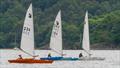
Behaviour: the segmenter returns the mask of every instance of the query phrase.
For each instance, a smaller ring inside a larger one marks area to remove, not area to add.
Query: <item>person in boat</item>
[[[49,52],[48,57],[51,57],[51,53],[50,54]]]
[[[22,56],[23,55],[17,55],[20,57],[17,59],[23,59]]]
[[[35,57],[34,55],[32,59],[34,59],[40,55],[35,55]]]
[[[80,53],[79,56],[79,58],[83,57],[82,53]]]

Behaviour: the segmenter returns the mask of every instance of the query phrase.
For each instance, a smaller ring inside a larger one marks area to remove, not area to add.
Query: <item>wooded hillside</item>
[[[34,22],[35,32],[35,47],[38,48],[48,48],[51,33],[52,29],[53,23],[57,14],[59,10],[61,10],[62,16],[62,24],[63,30],[62,28],[63,38],[63,48],[66,49],[80,49],[81,47],[80,39],[81,41],[82,39],[83,26],[84,18],[86,10],[89,12],[90,40],[92,50],[93,49],[120,49],[120,0],[31,0],[0,0],[0,48],[10,48],[19,47],[21,38],[21,34],[24,20],[26,12],[31,2],[33,5]]]

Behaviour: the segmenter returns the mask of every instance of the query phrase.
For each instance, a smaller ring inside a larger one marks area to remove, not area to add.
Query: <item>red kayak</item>
[[[46,63],[52,63],[54,61],[50,60],[41,60],[33,59],[29,58],[31,59],[25,58],[27,59],[18,59],[12,60],[8,60],[8,62],[13,63],[29,63],[27,64],[32,63],[41,63],[39,64]]]

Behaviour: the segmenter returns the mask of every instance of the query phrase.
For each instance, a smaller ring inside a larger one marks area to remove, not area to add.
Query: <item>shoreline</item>
[[[93,50],[120,50],[119,48],[115,48],[117,49],[90,49]],[[16,50],[13,48],[0,48],[0,50]],[[83,50],[81,49],[62,49],[65,50]],[[49,49],[34,49],[37,50],[51,50]]]

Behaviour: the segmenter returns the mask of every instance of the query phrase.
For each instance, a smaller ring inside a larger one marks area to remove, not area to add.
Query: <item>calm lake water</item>
[[[14,63],[14,65],[12,62],[12,64],[7,61],[10,59],[15,59],[19,56],[16,56],[22,52],[20,51],[15,50],[1,49],[0,52],[0,68],[120,68],[120,50],[93,50],[91,51],[93,55],[91,56],[98,57],[105,57],[105,60],[101,61],[100,60],[92,61],[56,61],[51,64],[18,64]],[[81,51],[82,50],[64,50],[64,52],[66,55],[67,56],[78,57],[78,56]],[[36,50],[35,53],[40,55],[40,57],[47,56],[47,55],[49,52],[49,50]],[[54,54],[53,52],[52,55]]]

